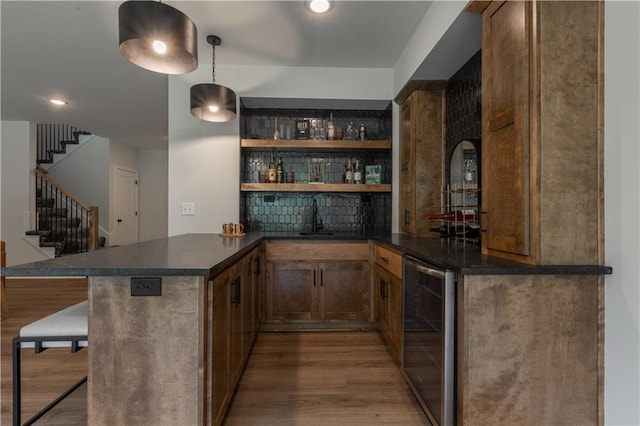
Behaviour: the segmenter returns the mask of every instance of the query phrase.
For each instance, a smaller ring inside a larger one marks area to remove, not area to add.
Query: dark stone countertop
[[[612,273],[611,267],[595,265],[529,265],[505,260],[481,254],[478,247],[451,244],[438,238],[414,238],[388,233],[370,234],[334,233],[330,235],[306,235],[284,232],[280,233],[249,233],[241,237],[231,237],[218,234],[187,234],[116,247],[105,248],[100,250],[3,268],[0,275],[9,276],[205,276],[214,275],[223,270],[264,240],[347,241],[362,241],[373,240],[387,245],[439,268],[451,270],[464,275],[478,275],[603,274]]]
[[[121,246],[111,247],[93,251],[4,268],[1,274],[7,276],[205,276],[213,274],[224,269],[261,242],[263,237],[261,233],[253,234],[249,233],[241,237],[229,237],[218,234],[187,234]]]

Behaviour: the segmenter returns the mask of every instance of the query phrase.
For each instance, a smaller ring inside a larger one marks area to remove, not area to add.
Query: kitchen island
[[[327,241],[375,241],[457,273],[457,424],[555,423],[597,424],[602,412],[602,274],[612,273],[610,268],[596,265],[570,266],[530,266],[481,255],[478,248],[451,246],[438,239],[414,239],[391,234],[306,236],[285,233],[277,234],[248,233],[245,237],[227,237],[215,234],[189,234],[10,267],[2,270],[4,276],[88,276],[89,285],[89,310],[88,423],[92,425],[135,424],[163,425],[168,424],[195,425],[220,423],[254,340],[259,321],[260,251],[264,240],[305,240],[311,244]]]

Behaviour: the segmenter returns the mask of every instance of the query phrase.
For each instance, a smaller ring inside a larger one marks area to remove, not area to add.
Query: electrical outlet
[[[191,215],[191,216],[195,215],[195,203],[189,202],[183,202],[182,205],[182,215]]]
[[[131,277],[131,296],[161,296],[162,290],[162,279],[159,277]]]

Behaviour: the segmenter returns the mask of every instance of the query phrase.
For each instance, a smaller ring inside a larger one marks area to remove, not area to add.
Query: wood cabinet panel
[[[603,319],[602,312],[603,278],[598,276],[466,276],[459,278],[457,286],[457,420],[460,425],[494,424],[545,425],[598,425],[603,423],[602,391]]]
[[[244,290],[245,291],[243,303],[244,307],[244,324],[245,346],[249,348],[255,340],[259,325],[260,317],[260,295],[261,287],[260,283],[261,269],[260,248],[254,248],[243,260],[243,268],[245,281]]]
[[[529,76],[529,45],[525,20],[527,3],[518,1],[491,4],[483,15],[483,138],[482,144],[483,178],[483,206],[487,214],[484,221],[486,231],[485,244],[487,248],[523,255],[529,255],[529,131],[528,126]]]
[[[314,241],[303,241],[297,242],[283,241],[277,242],[274,241],[266,243],[266,260],[307,260],[311,261],[332,260],[367,260],[369,256],[369,247],[368,243],[358,242],[344,242]]]
[[[555,1],[497,1],[490,4],[483,12],[482,87],[482,171],[483,226],[487,231],[482,240],[483,253],[533,264],[600,264],[604,263],[603,246],[603,59],[603,3],[584,1],[569,2]]]
[[[316,264],[297,262],[267,262],[267,320],[307,320],[316,319],[318,315],[318,297],[315,289],[317,285]]]
[[[342,321],[346,325],[350,321],[368,321],[372,320],[370,293],[369,244],[365,242],[275,241],[266,243],[265,251],[267,275],[266,280],[266,311],[265,322],[314,322],[318,324],[330,321]]]
[[[401,279],[402,275],[403,264],[402,255],[397,252],[390,249],[382,246],[378,244],[374,244],[374,256],[375,262],[393,274],[397,277]]]
[[[368,320],[370,303],[368,287],[368,261],[315,263],[275,261],[267,263],[267,321],[283,321]]]
[[[223,424],[224,417],[256,336],[258,321],[258,305],[257,294],[259,290],[260,274],[252,265],[259,263],[259,248],[256,248],[244,257],[207,283],[207,311],[206,344],[207,361],[205,370],[206,384],[206,424]]]
[[[402,323],[403,325],[402,310],[403,303],[402,296],[402,281],[377,264],[374,266],[373,283],[375,302],[375,317],[380,332],[396,362],[400,362],[402,358]]]
[[[233,277],[230,282],[230,295],[229,299],[230,307],[230,351],[229,358],[231,383],[236,383],[239,379],[245,356],[244,331],[245,322],[244,309],[245,298],[246,293],[245,288],[246,282],[240,274],[237,267],[232,268],[233,273]]]
[[[399,174],[399,232],[415,236],[434,234],[430,233],[426,215],[441,211],[441,191],[443,184],[444,108],[444,90],[447,82],[433,81],[420,90],[416,90],[400,101]]]
[[[370,306],[369,287],[369,264],[365,261],[360,262],[346,262],[324,263],[320,265],[321,280],[320,299],[319,309],[323,320],[356,320],[367,321],[369,317]]]
[[[230,363],[229,359],[230,345],[230,295],[230,290],[233,271],[228,271],[208,283],[210,313],[208,314],[211,319],[209,340],[212,348],[211,352],[212,356],[208,365],[210,376],[207,399],[209,418],[213,420],[213,424],[221,424],[228,404],[230,400]]]

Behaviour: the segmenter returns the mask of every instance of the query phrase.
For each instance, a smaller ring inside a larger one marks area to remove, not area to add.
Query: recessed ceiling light
[[[61,106],[69,104],[67,103],[69,102],[59,99],[55,99],[51,98],[53,99],[49,99],[50,103],[54,104],[55,105]]]
[[[313,12],[318,13],[324,13],[328,11],[330,7],[330,4],[328,0],[311,0],[309,3],[309,7]]]

